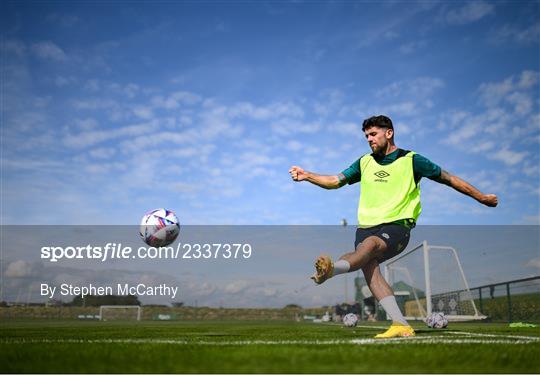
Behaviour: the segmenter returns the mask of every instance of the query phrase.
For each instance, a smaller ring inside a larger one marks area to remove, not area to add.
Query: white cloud
[[[499,43],[510,42],[520,44],[528,44],[537,43],[540,38],[540,22],[537,22],[525,28],[522,28],[518,26],[508,25],[504,26],[494,33],[492,39],[495,43]]]
[[[491,150],[495,147],[495,143],[491,141],[482,141],[477,144],[478,145],[474,148],[474,152],[481,153]]]
[[[288,150],[294,152],[302,151],[300,152],[303,154],[312,155],[316,154],[320,154],[321,152],[320,148],[316,147],[312,145],[303,143],[296,140],[291,140],[286,143],[284,147]]]
[[[460,25],[469,23],[477,21],[489,15],[494,14],[494,6],[491,4],[481,0],[477,0],[475,1],[470,1],[465,3],[465,5],[458,9],[449,11],[446,16],[448,23],[453,24]]]
[[[528,154],[527,152],[518,152],[510,150],[508,148],[504,148],[488,155],[488,157],[492,159],[501,161],[507,165],[512,166],[517,164],[521,162]]]
[[[57,45],[50,41],[45,41],[43,42],[36,43],[31,46],[31,51],[38,57],[47,60],[59,61],[62,62],[67,60],[67,57],[64,51]]]
[[[111,99],[107,98],[92,98],[88,99],[82,99],[84,100],[79,99],[72,101],[74,108],[80,110],[92,110],[103,109],[118,108],[119,106],[117,102]]]
[[[244,291],[245,290],[250,286],[249,282],[245,280],[238,280],[230,283],[225,286],[224,289],[225,292],[231,294],[237,294]]]
[[[77,83],[77,79],[75,77],[71,76],[67,77],[63,76],[56,76],[56,78],[54,80],[55,85],[59,87],[67,86],[68,85]]]
[[[97,159],[108,159],[115,155],[117,153],[116,152],[115,148],[111,147],[109,148],[103,147],[101,148],[97,148],[89,151],[89,155],[94,158]]]
[[[186,159],[180,162],[184,163],[197,160],[200,162],[206,162],[217,147],[213,144],[198,144],[195,146],[186,147],[184,146],[177,149],[167,150],[166,154],[167,156],[182,159]],[[161,158],[161,155],[156,156]]]
[[[507,96],[506,100],[514,106],[514,113],[520,116],[524,116],[530,113],[532,109],[533,103],[531,98],[527,95],[521,92],[514,92]]]
[[[154,117],[152,109],[150,107],[141,105],[133,108],[133,113],[138,117],[146,120],[150,119]]]
[[[275,103],[268,106],[262,106],[258,107],[248,102],[242,102],[236,104],[229,108],[227,112],[230,118],[244,117],[256,120],[268,120],[282,117],[301,118],[304,116],[304,112],[301,107],[293,103]]]
[[[183,125],[189,125],[193,124],[193,121],[191,117],[186,115],[181,115],[179,119],[179,123]]]
[[[62,170],[66,165],[60,161],[48,160],[27,160],[19,158],[14,160],[8,159],[4,156],[1,161],[3,168],[10,168],[16,170],[50,171],[53,170]]]
[[[313,103],[313,109],[315,113],[320,116],[326,117],[335,112],[338,112],[343,107],[343,103],[345,95],[341,90],[337,89],[331,89],[333,90],[322,91],[321,98]]]
[[[151,99],[152,106],[156,108],[173,109],[178,108],[179,105],[178,102],[171,97],[166,98],[162,96],[156,96]]]
[[[481,130],[481,126],[479,123],[472,121],[466,123],[457,130],[452,132],[447,138],[442,141],[445,143],[455,145],[461,145],[464,141],[468,140],[479,133]]]
[[[414,53],[425,46],[427,42],[423,41],[414,41],[412,42],[405,43],[401,45],[400,44],[399,51],[403,54],[410,54]]]
[[[287,136],[297,133],[302,133],[309,134],[316,133],[323,127],[318,123],[312,123],[297,121],[289,119],[283,119],[272,123],[271,128],[276,135]]]
[[[114,83],[110,85],[110,89],[114,92],[117,92],[123,95],[129,99],[132,99],[139,93],[140,89],[139,85],[132,83],[130,83],[126,85],[122,85],[115,83]]]
[[[399,34],[396,32],[392,30],[387,30],[389,31],[384,32],[383,37],[387,40],[393,40],[399,37]]]
[[[102,80],[96,79],[89,79],[84,82],[83,89],[92,92],[100,92],[101,96],[99,99],[104,100],[102,99],[105,94],[111,93],[116,95],[120,95],[122,100],[126,98],[131,99],[135,98],[142,91],[140,86],[134,83],[122,84],[115,82],[107,82]]]
[[[262,154],[258,152],[247,152],[240,155],[240,160],[242,160],[242,164],[243,168],[250,169],[256,166],[262,166],[273,165],[279,163],[281,159],[267,155]]]
[[[513,75],[501,81],[480,84],[478,90],[480,101],[485,107],[484,111],[474,115],[465,111],[453,111],[443,116],[444,119],[437,128],[441,130],[451,130],[441,142],[454,145],[463,150],[476,153],[490,151],[487,157],[493,160],[501,161],[509,166],[513,166],[523,161],[529,154],[525,151],[517,149],[519,143],[531,143],[538,134],[538,120],[533,112],[535,106],[536,94],[532,89],[538,84],[538,72],[532,71],[523,71],[517,76]],[[500,146],[502,137],[505,137],[515,149],[510,149],[509,145]]]
[[[489,107],[496,106],[502,101],[505,100],[515,104],[516,101],[515,94],[512,100],[512,94],[533,88],[534,86],[538,84],[539,76],[539,72],[526,70],[522,72],[518,78],[511,76],[500,82],[483,83],[479,86],[478,91],[484,104]],[[521,102],[524,97],[522,93],[521,98]]]
[[[277,289],[273,288],[271,288],[267,287],[262,289],[262,294],[267,297],[273,297],[278,295],[278,293]]]
[[[394,39],[400,35],[399,31],[409,22],[413,21],[420,13],[429,11],[436,2],[426,1],[428,2],[412,2],[407,6],[402,8],[394,17],[390,16],[390,13],[385,13],[385,22],[378,22],[375,20],[366,28],[361,31],[363,32],[351,33],[354,39],[351,41],[355,47],[360,48],[371,46],[383,40],[385,41]],[[349,41],[351,32],[346,35],[347,40]],[[387,4],[384,2],[380,4]]]
[[[406,124],[402,122],[396,122],[398,123],[394,124],[394,127],[399,134],[402,135],[406,135],[411,133],[411,127]]]
[[[540,174],[540,165],[536,163],[529,160],[525,160],[527,161],[524,161],[522,170],[523,174],[530,177],[534,177],[538,178]],[[537,140],[537,144],[540,144],[540,138],[538,139]],[[537,191],[539,191],[540,193],[540,188],[539,186]]]
[[[63,138],[63,142],[67,147],[81,148],[90,146],[109,140],[129,136],[136,136],[157,130],[159,124],[155,121],[134,125],[108,130],[99,130],[85,131],[75,135],[67,135]]]
[[[86,165],[85,170],[90,173],[99,174],[103,174],[107,173],[125,171],[129,167],[124,163],[117,162],[113,162],[107,163],[101,162],[99,163]]]
[[[121,149],[127,152],[139,152],[154,147],[163,143],[167,143],[171,145],[182,145],[195,142],[200,138],[200,133],[192,130],[181,132],[152,132],[152,136],[150,137],[146,135],[141,135],[131,139],[122,141],[120,144]]]
[[[526,267],[539,268],[540,268],[540,258],[532,258],[534,259],[530,259],[525,265]],[[540,219],[537,215],[536,219],[536,223],[540,223]]]
[[[521,73],[519,80],[517,84],[517,87],[521,89],[527,89],[531,88],[537,84],[538,84],[540,75],[539,72],[535,71],[526,70]]]
[[[252,149],[261,152],[267,153],[272,150],[273,146],[272,143],[265,139],[247,138],[243,137],[234,143],[242,149]]]
[[[173,184],[173,189],[174,191],[178,191],[184,193],[195,193],[201,190],[202,186],[200,184],[192,183],[180,182],[176,182],[178,183]]]
[[[18,260],[9,264],[5,272],[6,277],[17,278],[28,277],[32,275],[33,266],[30,263],[23,260]]]
[[[291,140],[287,142],[286,147],[289,150],[294,151],[298,151],[302,149],[303,147],[301,143],[295,140]]]
[[[166,97],[160,95],[154,96],[151,100],[153,106],[157,108],[174,109],[179,108],[183,104],[188,106],[192,106],[200,103],[202,99],[199,95],[184,91],[177,91]]]
[[[91,118],[86,118],[84,119],[78,119],[74,120],[75,123],[78,128],[82,130],[92,130],[98,127],[98,123],[95,119]]]
[[[514,89],[513,80],[512,78],[506,78],[503,82],[495,83],[484,83],[480,85],[479,90],[481,96],[484,102],[488,106],[493,106],[498,104],[503,97],[509,93]]]
[[[469,146],[466,141],[476,136],[475,141],[478,142],[478,136],[497,135],[507,130],[511,121],[511,116],[501,109],[497,108],[489,108],[476,116],[464,111],[453,111],[442,117],[445,118],[438,127],[441,130],[451,130],[450,135],[446,135],[442,142],[448,144],[459,145],[465,147]],[[473,152],[476,148],[476,144],[469,149]]]
[[[451,110],[448,112],[443,114],[436,127],[440,131],[447,131],[458,128],[464,120],[468,118],[471,114],[465,111],[457,110]]]
[[[446,86],[442,79],[433,77],[419,77],[414,79],[397,81],[390,84],[376,91],[375,95],[380,98],[410,97],[412,96],[416,99],[423,99],[431,97],[436,91]]]
[[[215,285],[209,282],[203,282],[199,281],[191,281],[182,284],[183,288],[183,295],[186,295],[190,297],[207,297],[212,295],[219,289]]]
[[[474,153],[478,153],[487,152],[486,157],[492,160],[500,161],[509,166],[513,166],[524,161],[529,154],[527,151],[510,149],[509,145],[501,145],[501,140],[500,136],[506,135],[507,138],[521,140],[524,135],[530,135],[532,124],[522,125],[518,127],[510,128],[514,120],[512,114],[499,107],[491,107],[476,116],[463,111],[454,111],[447,115],[446,126],[441,126],[437,127],[442,130],[452,130],[442,138],[442,143],[455,146],[462,150]],[[525,104],[519,111],[526,113],[528,110]],[[516,105],[522,105],[521,97],[515,96],[520,99],[516,101]],[[512,146],[516,143],[512,141]]]
[[[388,113],[391,117],[394,116],[399,118],[401,116],[408,116],[417,115],[418,109],[415,102],[409,101],[401,102],[385,106],[382,106],[382,111],[377,111],[380,113]]]
[[[329,131],[344,135],[360,138],[364,137],[361,125],[357,123],[349,122],[337,122],[329,125]]]

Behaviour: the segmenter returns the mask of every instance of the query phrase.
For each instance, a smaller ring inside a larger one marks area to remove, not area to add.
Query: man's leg
[[[354,252],[348,253],[341,256],[334,264],[329,256],[319,256],[315,264],[316,272],[311,278],[318,284],[319,284],[334,276],[344,273],[351,272],[361,269],[363,267],[370,261],[386,250],[386,243],[378,237],[370,236],[360,243]]]
[[[381,273],[379,263],[378,261],[374,259],[367,264],[362,270],[369,288],[373,295],[382,306],[386,312],[391,318],[394,323],[398,323],[404,325],[408,325],[408,324],[400,310],[390,285],[386,281]]]
[[[363,242],[359,244],[354,252],[344,254],[340,258],[340,260],[344,260],[349,263],[350,267],[349,273],[361,269],[366,266],[369,262],[375,259],[380,254],[387,250],[387,246],[385,242],[381,239],[375,236],[371,236],[366,238]]]
[[[393,322],[392,326],[385,332],[374,337],[379,338],[407,337],[415,335],[414,331],[405,319],[397,304],[393,291],[390,286],[386,281],[381,273],[379,263],[375,258],[362,268],[366,281],[373,295],[380,303]]]
[[[395,224],[389,224],[370,228],[357,228],[355,244],[356,248],[354,252],[348,253],[341,256],[339,260],[334,263],[330,257],[326,255],[322,255],[317,258],[315,265],[316,271],[312,278],[319,285],[333,276],[361,269],[373,259],[387,260],[399,254],[407,245],[410,237],[410,228]]]

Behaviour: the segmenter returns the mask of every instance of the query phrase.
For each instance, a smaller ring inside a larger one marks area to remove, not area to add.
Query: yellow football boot
[[[415,336],[415,332],[413,328],[411,326],[399,324],[400,323],[393,323],[388,330],[383,333],[379,334],[376,335],[375,338],[380,338],[384,339],[385,338],[406,337],[410,337]]]
[[[321,284],[328,279],[333,275],[334,266],[332,261],[330,257],[326,255],[322,255],[317,258],[315,265],[316,272],[311,278],[317,284]]]

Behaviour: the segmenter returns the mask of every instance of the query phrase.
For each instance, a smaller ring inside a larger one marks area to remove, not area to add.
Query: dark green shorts
[[[387,247],[385,251],[378,254],[377,259],[380,263],[392,258],[401,253],[406,247],[410,238],[410,231],[411,229],[399,224],[382,224],[377,226],[368,228],[357,228],[355,243],[355,249],[367,238],[371,236],[375,236],[381,239],[386,243]]]

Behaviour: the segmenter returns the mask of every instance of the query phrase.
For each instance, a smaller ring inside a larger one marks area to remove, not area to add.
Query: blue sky
[[[238,224],[338,224],[343,217],[355,224],[359,185],[328,191],[289,179],[288,170],[292,164],[324,174],[337,174],[369,150],[360,129],[363,118],[384,113],[394,119],[397,146],[418,152],[486,192],[498,194],[500,206],[493,210],[430,180],[421,181],[423,209],[419,224],[538,224],[540,220],[540,99],[539,90],[540,50],[540,3],[531,1],[373,2],[43,2],[4,1],[1,5],[1,223],[6,224],[138,224],[144,213],[159,206],[174,210],[183,224]],[[19,237],[4,243],[4,294],[13,297],[44,281],[66,280],[85,282],[115,280],[180,283],[182,301],[217,306],[227,300],[230,306],[281,306],[292,302],[312,306],[343,301],[344,279],[317,288],[307,281],[314,256],[323,250],[337,256],[353,246],[352,228],[339,240],[308,246],[317,236],[295,241],[277,228],[272,241],[258,240],[254,260],[219,271],[209,264],[130,263],[100,266],[65,264],[53,266],[38,262],[36,238]],[[472,286],[538,274],[540,256],[534,227],[521,237],[520,254],[514,253],[511,227],[492,227],[502,238],[485,232],[484,239],[497,238],[496,244],[444,229],[436,236],[422,226],[413,232],[412,245],[429,237],[433,244],[457,246]],[[349,296],[353,295],[350,275]]]
[[[397,145],[420,153],[488,193],[498,194],[501,206],[490,210],[446,187],[427,180],[422,182],[424,212],[420,224],[535,224],[539,223],[540,175],[538,152],[540,142],[539,77],[540,4],[532,1],[410,2],[108,2],[16,2],[2,2],[2,222],[6,224],[135,224],[149,210],[161,206],[175,211],[183,224],[337,224],[343,217],[355,223],[359,185],[348,186],[336,191],[325,191],[311,185],[292,183],[287,172],[292,164],[324,174],[337,174],[369,150],[359,128],[363,118],[384,113],[394,119]]]

